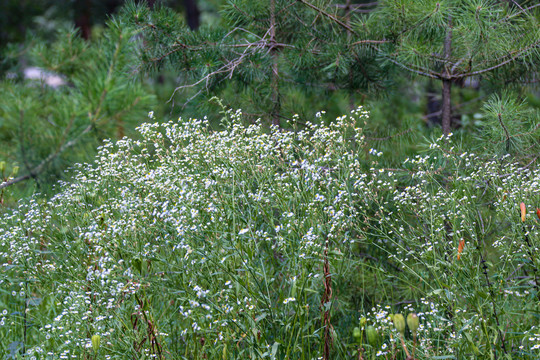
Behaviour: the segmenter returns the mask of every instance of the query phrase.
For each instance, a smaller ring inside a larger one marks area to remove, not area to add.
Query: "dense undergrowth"
[[[261,124],[243,125],[240,112],[226,111],[223,121],[226,131],[209,131],[207,119],[140,125],[141,140],[108,141],[101,147],[95,165],[80,165],[72,183],[63,183],[57,195],[47,201],[35,199],[20,206],[0,221],[0,352],[9,358],[162,359],[374,359],[432,359],[497,358],[532,359],[540,357],[538,227],[536,206],[540,206],[540,170],[514,164],[509,157],[484,158],[459,150],[450,137],[442,137],[427,144],[423,153],[390,170],[377,163],[381,152],[366,147],[360,126],[369,116],[361,107],[327,126],[319,119],[302,131],[266,130]],[[400,327],[398,314],[418,314],[418,330]],[[366,339],[366,328],[377,332]]]

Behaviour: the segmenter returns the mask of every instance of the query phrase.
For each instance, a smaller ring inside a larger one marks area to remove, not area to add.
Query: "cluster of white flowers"
[[[470,153],[458,153],[448,148],[449,136],[438,139],[428,154],[407,159],[400,170],[378,169],[362,151],[352,151],[365,146],[360,124],[368,118],[366,110],[359,108],[328,126],[308,122],[307,129],[291,133],[274,127],[267,131],[259,122],[244,127],[239,110],[226,113],[231,125],[221,131],[210,131],[207,118],[143,124],[138,128],[141,140],[126,139],[101,145],[95,165],[79,165],[73,183],[64,183],[59,194],[46,202],[31,200],[3,217],[0,223],[0,262],[2,266],[2,288],[9,291],[0,304],[16,304],[0,318],[0,330],[21,333],[21,322],[9,318],[29,296],[42,299],[42,306],[52,310],[44,313],[32,304],[27,310],[35,319],[43,339],[29,347],[35,357],[82,358],[91,350],[91,335],[100,334],[103,347],[122,353],[133,351],[133,341],[118,341],[118,334],[128,333],[141,344],[138,350],[152,357],[164,341],[192,346],[193,339],[208,344],[247,343],[250,334],[255,334],[250,344],[269,356],[273,341],[265,332],[279,331],[295,319],[295,309],[305,309],[302,316],[313,316],[321,301],[312,295],[323,291],[322,266],[326,256],[342,268],[356,276],[363,258],[357,254],[371,251],[385,257],[385,262],[417,281],[414,287],[430,289],[440,308],[461,299],[458,283],[448,281],[443,294],[431,290],[434,271],[447,276],[478,268],[481,238],[500,223],[515,224],[516,203],[530,198],[529,219],[533,213],[531,201],[540,199],[540,171],[520,168],[502,158],[485,161]],[[433,349],[444,344],[437,354],[447,354],[462,337],[431,302],[424,301],[419,332],[423,347]],[[532,251],[521,239],[522,226],[509,226],[512,235],[498,236],[490,246],[505,265],[499,279],[504,279],[520,266],[508,251],[523,253],[520,262]],[[531,289],[505,289],[518,283],[499,284],[491,281],[500,288],[500,299],[512,298],[517,308],[524,307]],[[389,309],[378,307],[366,314],[381,330],[390,329]],[[450,310],[459,318],[473,321],[468,327],[476,332],[484,319],[461,305]],[[497,200],[490,202],[498,217],[485,218],[479,205],[488,195]],[[538,239],[537,225],[527,222],[528,236]],[[430,343],[433,332],[444,334],[446,342]],[[463,238],[465,245],[457,261],[458,245]],[[382,153],[371,148],[370,154],[381,157]],[[388,348],[380,348],[380,356],[387,354]],[[311,339],[313,334],[304,334],[300,338]]]

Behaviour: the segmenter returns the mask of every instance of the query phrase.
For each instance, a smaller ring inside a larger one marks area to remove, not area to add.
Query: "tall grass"
[[[142,141],[126,139],[101,146],[95,165],[79,165],[74,183],[63,183],[57,195],[47,202],[36,199],[22,204],[0,222],[0,314],[0,351],[6,358],[158,359],[388,359],[539,358],[540,348],[538,275],[538,223],[534,207],[540,205],[540,171],[512,163],[508,157],[487,159],[461,151],[445,136],[426,144],[425,151],[394,169],[385,169],[378,161],[381,152],[366,148],[360,127],[370,115],[361,108],[325,126],[320,114],[303,131],[266,130],[259,124],[243,125],[240,111],[227,110],[223,120],[226,131],[209,131],[207,119],[141,125]],[[410,313],[418,315],[418,330],[399,322]],[[520,202],[525,204],[525,214],[520,213]]]

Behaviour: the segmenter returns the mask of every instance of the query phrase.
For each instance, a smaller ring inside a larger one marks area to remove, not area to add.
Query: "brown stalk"
[[[321,309],[326,309],[323,314],[324,340],[324,345],[323,360],[330,360],[330,350],[332,346],[332,341],[331,332],[333,329],[331,322],[331,318],[330,309],[325,306],[327,304],[331,302],[332,296],[332,289],[331,276],[328,258],[328,247],[329,243],[327,239],[324,254],[324,264],[323,268],[324,282],[324,291],[323,295],[321,299]]]

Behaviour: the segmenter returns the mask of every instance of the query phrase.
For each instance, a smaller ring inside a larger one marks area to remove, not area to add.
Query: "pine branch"
[[[517,12],[516,13],[506,17],[506,18],[501,19],[499,22],[504,21],[502,20],[507,20],[519,15],[520,14],[524,12],[526,12],[532,9],[540,6],[540,4],[536,4],[529,7],[525,8],[520,7],[521,10]]]
[[[485,69],[480,70],[463,74],[452,75],[451,78],[458,79],[477,75],[492,71],[508,64],[515,60],[523,54],[523,53],[540,44],[540,40],[537,41],[524,49],[523,49],[516,52],[514,56],[507,60]]]
[[[94,123],[91,123],[77,136],[73,139],[69,141],[64,144],[55,152],[46,157],[41,163],[32,169],[29,170],[28,174],[23,175],[5,182],[0,183],[0,189],[2,189],[18,183],[31,178],[34,178],[42,172],[46,166],[65,151],[70,148],[77,144],[84,135],[91,131],[94,127]]]
[[[230,2],[234,9],[241,13],[244,17],[249,18],[250,18],[254,21],[256,20],[255,17],[252,16],[247,13],[238,7],[234,2]]]
[[[348,11],[359,13],[370,13],[374,11],[376,6],[378,5],[378,2],[370,2],[372,3],[360,4],[345,4],[347,5],[339,4],[335,4],[334,6],[340,9],[345,9]],[[369,8],[367,7],[374,7],[371,9],[366,9],[364,8]]]
[[[161,56],[150,59],[150,62],[160,62],[169,56],[177,52],[182,50],[186,50],[194,52],[198,52],[203,50],[207,50],[209,46],[213,46],[225,48],[245,48],[256,47],[260,48],[262,47],[279,49],[280,48],[286,48],[298,50],[305,50],[307,49],[300,49],[293,45],[284,43],[274,42],[268,41],[263,39],[257,42],[247,43],[229,44],[225,44],[205,42],[200,45],[194,46],[190,46],[183,43],[176,43],[177,47],[161,55]],[[320,51],[312,50],[308,50],[311,54],[320,54]]]
[[[419,75],[428,77],[434,79],[441,79],[442,75],[438,73],[435,73],[428,69],[423,69],[423,71],[418,70],[414,69],[407,65],[399,62],[389,57],[386,57],[386,59],[395,64],[411,72],[415,73]]]
[[[392,42],[388,40],[361,40],[350,44],[352,46],[362,44],[380,44]]]
[[[432,12],[427,15],[422,19],[413,25],[412,27],[403,29],[399,34],[399,36],[403,35],[405,33],[415,29],[420,26],[435,14],[440,10],[440,5],[441,4],[437,3],[435,8]]]
[[[244,61],[245,57],[254,53],[259,49],[267,47],[265,39],[269,34],[269,29],[262,38],[261,40],[254,43],[246,44],[247,45],[245,49],[241,55],[237,58],[230,61],[225,64],[218,69],[208,74],[194,83],[180,86],[175,89],[167,102],[171,102],[178,91],[183,89],[188,88],[194,87],[204,82],[207,90],[210,79],[215,76],[221,74],[228,73],[228,77],[231,78],[236,68]],[[252,50],[249,53],[248,50]]]
[[[325,11],[310,3],[305,0],[296,0],[299,2],[315,10],[321,14],[329,18],[342,27],[349,31],[353,34],[357,36],[359,35],[349,26],[345,23],[340,20],[335,16]]]
[[[466,58],[471,56],[470,52],[468,52],[467,55],[466,55],[457,61],[453,66],[450,71],[450,73],[454,73],[454,72],[459,65],[464,61],[466,60]]]
[[[517,6],[521,11],[524,11],[523,7],[518,3],[514,0],[510,0],[513,4]]]

